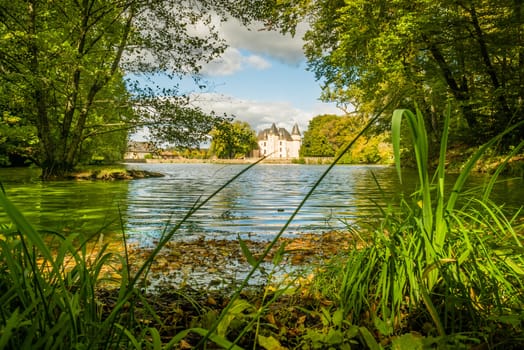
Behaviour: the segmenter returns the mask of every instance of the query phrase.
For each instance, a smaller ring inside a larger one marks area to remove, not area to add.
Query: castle
[[[258,135],[258,143],[261,156],[266,156],[270,159],[291,158],[299,158],[299,151],[301,144],[301,136],[298,125],[295,122],[291,134],[284,128],[277,128],[274,122],[271,127],[263,130]]]

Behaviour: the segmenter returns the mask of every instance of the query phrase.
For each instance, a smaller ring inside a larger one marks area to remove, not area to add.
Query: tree
[[[91,138],[115,130],[128,130],[138,125],[160,124],[167,131],[176,130],[192,134],[186,141],[194,143],[223,119],[202,113],[178,93],[176,86],[171,89],[144,88],[135,82],[125,80],[124,75],[162,73],[174,78],[186,75],[197,75],[202,64],[220,55],[225,47],[212,23],[212,14],[216,14],[223,19],[230,14],[247,21],[264,2],[256,0],[228,1],[209,0],[191,1],[165,0],[86,0],[76,1],[14,0],[3,1],[0,10],[0,82],[13,97],[24,101],[22,111],[7,109],[2,110],[23,119],[25,124],[36,127],[39,143],[33,159],[42,167],[44,179],[59,176],[72,169],[79,160],[82,144]],[[195,116],[199,118],[199,123],[191,123]],[[173,124],[182,125],[173,129]]]
[[[320,115],[322,116],[317,116],[310,120],[308,126],[307,131],[305,131],[300,152],[300,157],[333,157],[336,152],[336,146],[334,140],[327,135],[334,129],[329,129],[330,124],[335,123],[338,117],[334,115]]]
[[[334,157],[339,155],[344,149],[347,144],[352,141],[361,130],[362,126],[366,124],[365,118],[356,116],[319,115],[313,118],[309,123],[307,131],[304,133],[304,137],[300,153],[300,157]],[[378,135],[367,135],[361,136],[349,151],[343,157],[340,161],[342,163],[369,163],[388,162],[391,157],[391,150],[385,145],[386,137],[385,133]]]
[[[481,142],[510,125],[524,119],[521,103],[523,97],[524,65],[523,9],[521,0],[401,0],[397,1],[369,0],[322,0],[316,1],[284,0],[278,2],[272,19],[268,21],[270,27],[277,27],[284,31],[293,31],[300,21],[310,21],[310,29],[305,36],[305,51],[310,69],[326,84],[322,98],[344,104],[352,103],[361,113],[369,114],[387,107],[386,112],[399,107],[412,107],[416,103],[428,120],[429,131],[437,133],[441,122],[439,110],[443,110],[448,98],[453,101],[455,121],[454,125],[467,127],[474,139]],[[515,142],[523,138],[524,131],[521,127],[508,142]]]
[[[38,141],[34,127],[21,124],[22,119],[11,115],[6,110],[0,118],[0,166],[5,165],[12,165],[13,160],[19,164],[31,158],[31,154],[38,143]]]
[[[36,128],[27,121],[25,103],[24,99],[13,93],[7,85],[0,85],[0,166],[18,165],[22,165],[27,162],[30,162],[38,148],[38,140]]]
[[[246,156],[247,154],[258,147],[257,139],[255,131],[251,129],[250,125],[246,122],[236,121],[232,122],[224,121],[213,129],[211,133],[212,139],[210,151],[219,158],[223,158],[232,159]]]

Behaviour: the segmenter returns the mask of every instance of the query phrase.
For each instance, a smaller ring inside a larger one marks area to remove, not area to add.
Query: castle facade
[[[302,140],[298,124],[295,123],[290,134],[285,128],[277,128],[274,122],[271,127],[263,130],[258,135],[258,143],[261,156],[265,156],[269,159],[280,159],[299,158],[299,152]]]

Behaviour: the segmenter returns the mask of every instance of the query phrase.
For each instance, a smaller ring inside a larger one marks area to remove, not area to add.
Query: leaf
[[[216,329],[218,336],[225,336],[228,328],[232,320],[239,316],[243,316],[243,312],[253,306],[246,301],[241,299],[238,299],[233,302],[233,306],[229,309],[226,315],[224,315]]]
[[[277,265],[281,263],[283,259],[285,252],[286,242],[283,242],[275,253],[272,261],[274,265]]]
[[[320,315],[322,322],[324,326],[329,326],[331,322],[331,316],[330,311],[326,308],[322,307],[321,310],[322,311]]]
[[[395,168],[396,168],[400,183],[402,183],[401,169],[400,164],[400,145],[401,125],[402,117],[404,113],[411,113],[407,110],[399,109],[394,111],[392,119],[392,143],[394,152]]]
[[[156,328],[150,327],[146,330],[150,333],[151,337],[152,345],[152,349],[157,350],[161,350],[162,348],[162,344],[161,337],[159,332]]]
[[[332,321],[333,325],[337,327],[341,327],[342,326],[343,318],[343,310],[341,309],[339,309],[335,311],[332,316]]]
[[[365,343],[370,350],[381,350],[382,348],[378,343],[371,333],[367,328],[363,327],[359,327],[359,332]]]
[[[392,343],[392,350],[424,350],[423,340],[422,336],[411,333],[407,333],[401,336],[393,338]]]
[[[257,263],[257,261],[252,254],[246,244],[241,238],[239,234],[238,237],[238,238],[241,249],[244,256],[248,262],[252,267],[256,267]]]
[[[269,313],[266,317],[267,320],[270,324],[275,325],[276,325],[276,321],[274,316],[273,313]]]
[[[271,336],[267,337],[260,335],[258,335],[258,342],[260,346],[267,350],[286,350],[287,348],[282,346],[278,340]]]

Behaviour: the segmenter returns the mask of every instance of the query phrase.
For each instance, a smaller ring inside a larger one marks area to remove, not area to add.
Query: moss
[[[160,173],[141,170],[127,169],[123,167],[117,168],[89,167],[88,168],[76,171],[70,174],[66,177],[67,179],[78,180],[103,180],[107,181],[120,180],[127,180],[148,178],[155,177],[163,177],[164,175]]]

